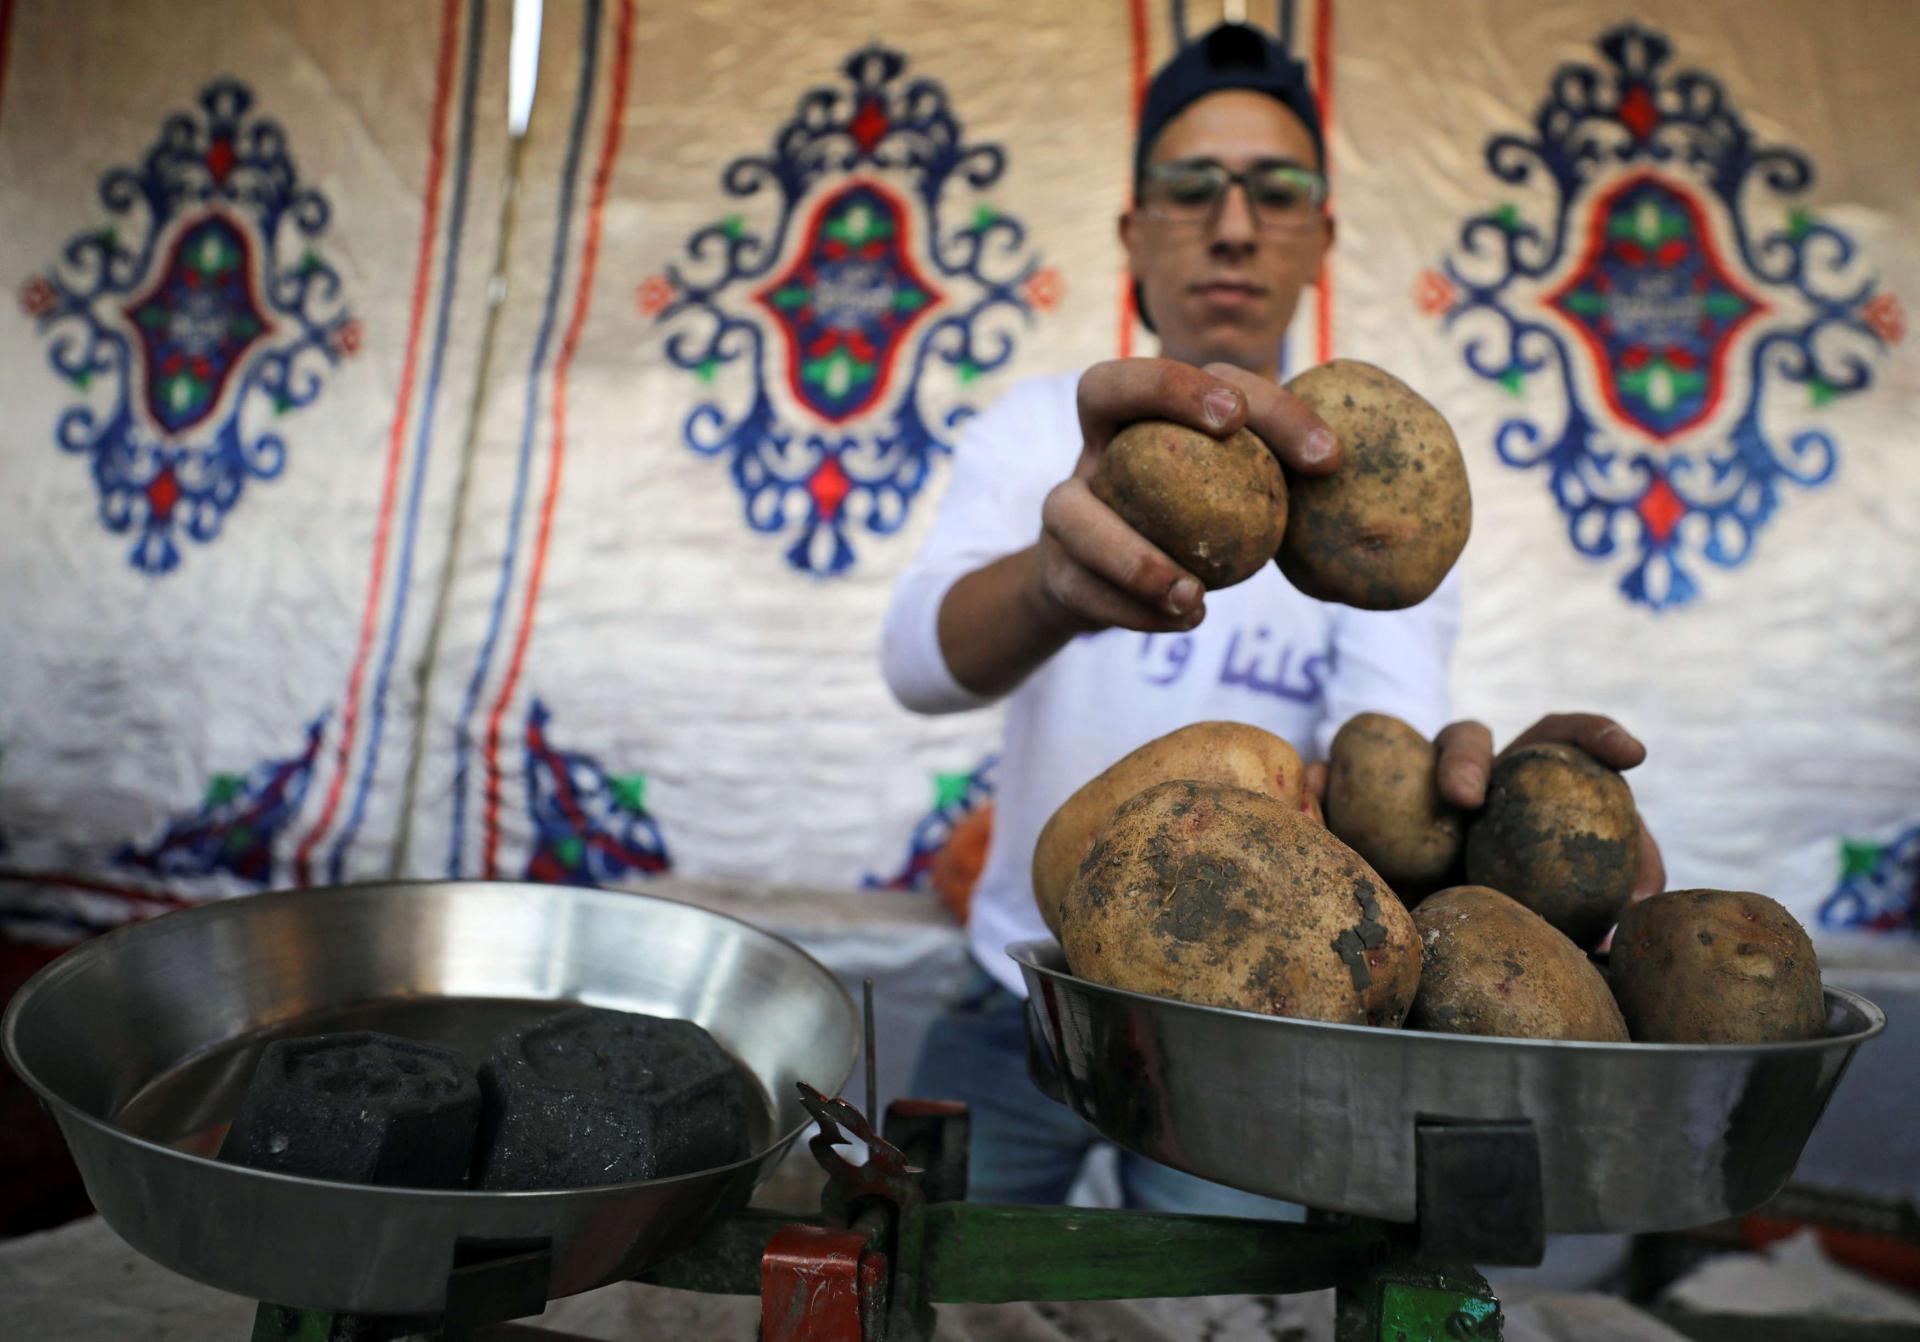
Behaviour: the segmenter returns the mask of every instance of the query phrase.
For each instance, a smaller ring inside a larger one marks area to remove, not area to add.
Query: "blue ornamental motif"
[[[222,870],[257,887],[267,887],[274,875],[273,847],[281,832],[297,817],[314,773],[326,719],[324,714],[309,725],[304,749],[290,758],[264,761],[244,774],[221,773],[213,776],[198,808],[170,824],[158,839],[148,846],[128,845],[115,856],[119,865],[172,880],[206,876]]]
[[[340,276],[311,245],[329,224],[330,206],[318,192],[301,184],[278,123],[250,115],[254,95],[237,81],[222,79],[203,90],[199,113],[171,116],[139,168],[117,167],[103,177],[99,194],[113,222],[72,238],[52,271],[27,281],[22,305],[50,340],[50,365],[85,398],[62,413],[55,433],[61,449],[89,458],[103,524],[112,532],[137,534],[130,562],[151,575],[169,572],[180,562],[179,537],[210,542],[250,479],[273,479],[284,469],[287,447],[281,433],[263,426],[317,399],[322,373],[358,348],[359,325],[342,307]]]
[[[905,857],[899,870],[889,877],[864,876],[862,889],[925,890],[932,876],[934,861],[961,821],[992,801],[995,791],[998,754],[986,756],[974,769],[963,773],[936,773],[935,778],[935,801],[931,809],[918,821],[910,837]]]
[[[1822,928],[1889,933],[1920,934],[1920,825],[1912,826],[1887,843],[1847,840],[1842,843],[1840,879],[1819,910],[1819,923]]]
[[[630,875],[649,876],[670,870],[672,863],[658,826],[645,807],[645,775],[613,775],[585,753],[558,750],[547,740],[548,710],[537,698],[530,705],[525,738],[529,811],[534,831],[526,878],[551,884],[608,885]]]
[[[1520,397],[1549,384],[1566,411],[1556,434],[1525,413],[1505,420],[1495,433],[1496,454],[1510,467],[1544,469],[1577,551],[1600,560],[1627,544],[1638,553],[1619,585],[1629,599],[1658,609],[1696,598],[1695,557],[1729,569],[1744,564],[1788,486],[1817,487],[1834,477],[1839,453],[1831,433],[1813,426],[1778,437],[1763,410],[1797,391],[1815,409],[1871,384],[1871,362],[1904,334],[1899,306],[1857,262],[1852,239],[1790,199],[1804,195],[1814,179],[1809,160],[1791,147],[1761,144],[1708,74],[1670,68],[1671,43],[1657,32],[1632,23],[1609,31],[1598,43],[1605,65],[1568,64],[1556,71],[1529,135],[1501,134],[1489,141],[1485,160],[1496,178],[1515,187],[1542,179],[1552,188],[1552,206],[1536,219],[1509,202],[1466,221],[1453,254],[1415,292],[1421,308],[1464,332],[1468,368]]]
[[[846,84],[807,91],[766,155],[736,158],[721,176],[727,194],[744,200],[769,193],[771,209],[756,221],[737,213],[692,235],[685,258],[640,286],[641,309],[672,330],[664,349],[671,362],[709,384],[735,371],[748,383],[743,409],[706,399],[688,414],[682,432],[690,450],[727,460],[749,526],[764,533],[797,533],[785,554],[794,567],[821,576],[842,574],[855,562],[849,531],[857,525],[878,536],[897,532],[925,483],[932,456],[951,450],[950,434],[973,409],[963,404],[939,414],[927,408],[928,366],[950,373],[962,387],[1005,365],[1015,349],[1009,320],[1053,307],[1061,291],[1058,274],[1025,252],[1025,229],[978,196],[1002,177],[1007,157],[999,145],[968,143],[942,86],[927,78],[906,79],[907,60],[895,51],[873,45],[856,52],[841,66]],[[778,402],[769,381],[775,368],[785,373],[785,393]]]

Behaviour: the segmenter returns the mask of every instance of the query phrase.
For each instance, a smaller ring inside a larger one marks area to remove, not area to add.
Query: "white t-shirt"
[[[1025,993],[1017,967],[1004,952],[1010,942],[1048,935],[1031,898],[1030,863],[1038,833],[1055,809],[1083,784],[1133,748],[1200,719],[1225,719],[1258,725],[1290,741],[1306,759],[1323,758],[1337,727],[1359,711],[1391,712],[1431,737],[1448,721],[1448,668],[1460,616],[1457,570],[1427,602],[1402,612],[1366,612],[1307,598],[1269,564],[1240,585],[1207,594],[1207,618],[1191,633],[1149,635],[1117,629],[1077,637],[1013,691],[1009,699],[990,847],[971,905],[968,940],[978,960],[1015,993]],[[1072,471],[1082,446],[1076,406],[1077,374],[1024,380],[964,428],[956,449],[951,481],[927,543],[897,583],[883,632],[882,668],[893,693],[907,708],[926,713],[962,711],[989,703],[956,683],[939,648],[936,623],[941,602],[957,578],[1038,540],[1044,496]]]

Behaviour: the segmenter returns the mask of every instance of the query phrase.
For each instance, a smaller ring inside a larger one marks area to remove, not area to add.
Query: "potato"
[[[1062,911],[1063,943],[1071,971],[1089,981],[1193,1003],[1342,1023],[1399,1026],[1413,998],[1420,971],[1412,919],[1385,884],[1348,848],[1290,804],[1263,793],[1191,780],[1173,780],[1140,792],[1115,813],[1075,878]]]
[[[1333,360],[1293,378],[1286,386],[1329,424],[1343,449],[1342,465],[1330,475],[1287,474],[1291,510],[1276,560],[1286,577],[1305,595],[1367,609],[1402,609],[1431,596],[1459,557],[1471,528],[1471,499],[1465,464],[1452,431],[1438,411],[1402,382],[1377,367],[1353,360]]]
[[[1122,803],[1148,786],[1179,777],[1228,784],[1270,794],[1294,807],[1304,805],[1304,765],[1295,749],[1280,737],[1253,726],[1223,721],[1202,721],[1177,730],[1140,746],[1084,785],[1057,809],[1039,834],[1032,860],[1032,885],[1040,916],[1056,937],[1060,935],[1058,908],[1096,837]]]
[[[1412,911],[1423,955],[1419,988],[1407,1022],[1409,1027],[1437,1032],[1523,1038],[1627,1042],[1629,1033],[1603,975],[1579,948],[1535,913],[1497,891],[1477,886],[1458,886],[1430,895]]]
[[[1619,774],[1572,745],[1541,743],[1510,751],[1494,762],[1484,807],[1469,823],[1466,847],[1467,882],[1493,888],[1526,905],[1583,948],[1592,948],[1612,926],[1629,899],[1639,874],[1639,820],[1630,790]]]
[[[1753,892],[1692,889],[1664,892],[1632,905],[1621,918],[1610,953],[1609,978],[1632,1037],[1641,1042],[1746,1044],[1820,1038],[1825,1034],[1824,996],[1813,946],[1800,924],[1776,901]]]
[[[1273,453],[1251,432],[1243,428],[1224,441],[1175,423],[1155,420],[1130,424],[1113,437],[1102,455],[1088,488],[1131,526],[1213,591],[1248,579],[1275,556],[1287,522],[1288,494],[1285,478]]]
[[[1464,845],[1465,815],[1441,799],[1437,781],[1438,754],[1435,746],[1406,722],[1386,714],[1362,712],[1344,724],[1334,738],[1330,752],[1325,810],[1327,827],[1363,857],[1402,897],[1423,895],[1445,883],[1459,859]]]

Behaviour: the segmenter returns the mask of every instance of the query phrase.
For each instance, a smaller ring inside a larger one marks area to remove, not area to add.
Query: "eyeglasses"
[[[1311,225],[1328,199],[1328,183],[1323,174],[1286,160],[1262,161],[1238,172],[1210,159],[1192,159],[1151,165],[1143,171],[1140,198],[1147,217],[1171,228],[1197,228],[1211,224],[1230,187],[1237,182],[1244,191],[1255,226],[1268,231],[1296,231]]]

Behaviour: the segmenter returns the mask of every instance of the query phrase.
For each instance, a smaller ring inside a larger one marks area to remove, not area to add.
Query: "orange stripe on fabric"
[[[1316,75],[1316,102],[1321,124],[1323,145],[1322,172],[1332,181],[1331,155],[1334,105],[1333,0],[1316,0],[1314,63]],[[1330,256],[1323,265],[1320,280],[1316,288],[1316,362],[1324,363],[1333,356],[1333,264]]]
[[[1133,136],[1137,138],[1143,105],[1148,85],[1148,67],[1149,31],[1145,0],[1130,0],[1131,58],[1131,124]],[[1117,350],[1120,357],[1129,357],[1132,353],[1135,310],[1132,276],[1127,268],[1123,267],[1121,277]],[[1134,189],[1130,182],[1129,193]],[[1129,172],[1132,160],[1129,156]]]
[[[319,818],[302,839],[294,858],[297,883],[308,884],[310,855],[331,824],[342,797],[357,726],[361,689],[375,634],[407,426],[410,414],[432,274],[432,262],[437,234],[446,142],[445,124],[451,100],[459,27],[457,22],[460,0],[442,0],[426,191],[399,394],[390,428],[385,475],[359,639],[348,682],[335,768]]]
[[[568,373],[590,307],[601,234],[603,210],[620,135],[629,74],[634,6],[632,0],[621,0],[606,127],[592,183],[580,277],[567,331],[555,362],[552,419],[553,442],[537,534],[516,639],[503,684],[489,716],[484,756],[486,768],[483,873],[489,880],[497,875],[501,783],[498,756],[502,720],[516,688],[530,641],[551,534],[552,521],[565,458]]]

